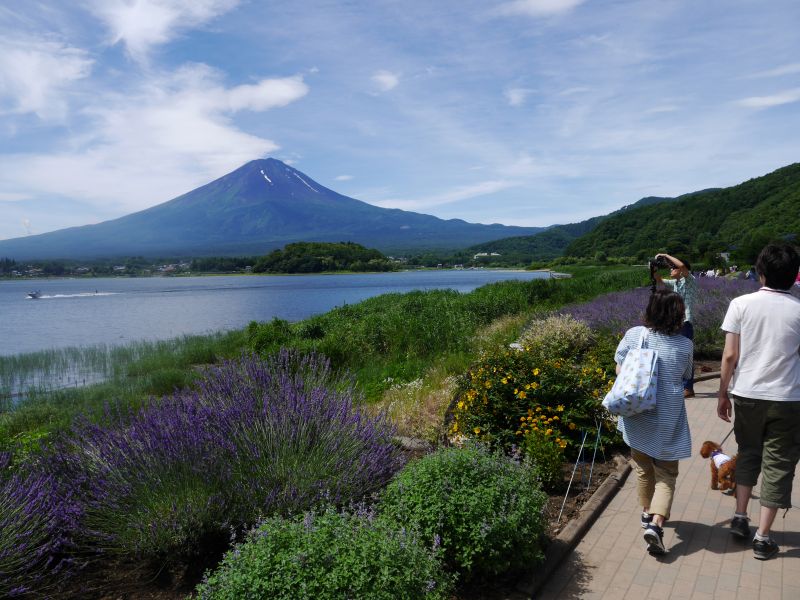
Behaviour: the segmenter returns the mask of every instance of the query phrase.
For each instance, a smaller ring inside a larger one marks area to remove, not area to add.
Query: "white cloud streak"
[[[204,65],[195,65],[146,82],[140,89],[124,94],[105,94],[84,110],[92,122],[80,137],[72,139],[68,150],[30,156],[22,154],[6,155],[0,166],[0,177],[11,196],[31,193],[75,197],[105,209],[113,207],[119,212],[138,210],[169,199],[222,175],[249,160],[261,157],[280,148],[274,141],[240,131],[230,119],[235,112],[246,110],[261,111],[286,105],[306,95],[309,90],[300,76],[278,79],[265,79],[255,84],[225,88],[217,72]]]
[[[398,74],[385,70],[378,70],[371,78],[373,82],[381,92],[386,92],[395,88],[400,82],[400,78]]]
[[[755,96],[742,99],[736,102],[737,105],[748,108],[760,109],[764,109],[786,104],[794,103],[800,101],[800,88],[796,88],[775,94],[766,96]]]
[[[524,88],[510,88],[505,90],[504,94],[509,105],[513,107],[518,107],[523,105],[526,99],[532,92],[532,90]]]
[[[584,2],[586,0],[515,0],[503,4],[496,9],[495,13],[504,16],[515,16],[520,15],[538,18],[552,16],[568,12]]]
[[[109,31],[111,44],[123,43],[131,57],[138,61],[145,61],[152,47],[167,43],[182,31],[200,26],[235,7],[240,0],[94,0],[90,6],[96,17],[103,22]]]
[[[19,114],[33,113],[45,120],[59,120],[64,118],[68,111],[68,105],[65,93],[76,82],[90,76],[93,62],[85,51],[56,42],[31,39],[0,39],[0,112]]]
[[[418,199],[407,200],[399,199],[389,199],[377,201],[369,201],[370,204],[387,208],[398,208],[406,210],[417,210],[454,203],[494,193],[514,187],[517,183],[506,180],[491,180],[474,184],[456,187],[439,194]]]

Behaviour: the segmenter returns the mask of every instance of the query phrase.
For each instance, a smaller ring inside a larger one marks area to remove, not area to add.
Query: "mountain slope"
[[[339,242],[351,241],[388,252],[401,252],[426,249],[448,250],[512,235],[536,233],[542,229],[468,223],[459,219],[443,220],[432,216],[395,209],[384,209],[339,194],[321,185],[303,173],[275,159],[263,159],[250,162],[225,176],[170,201],[130,215],[98,224],[71,228],[29,237],[0,241],[0,255],[17,259],[40,258],[81,258],[123,256],[195,256],[261,254],[290,242],[305,241]]]
[[[598,216],[576,223],[561,225],[555,225],[533,235],[506,238],[485,243],[467,249],[468,253],[487,252],[498,252],[505,260],[515,262],[528,262],[536,260],[549,260],[563,255],[566,248],[577,239],[593,230],[602,222],[611,216],[622,213],[637,207],[672,201],[676,198],[646,197],[631,205],[625,206],[607,215]]]
[[[673,253],[683,253],[699,256],[711,252],[725,250],[737,250],[747,256],[770,239],[795,239],[800,231],[800,163],[796,163],[729,188],[704,190],[682,196],[666,207],[662,204],[638,207],[612,216],[602,221],[594,230],[571,243],[565,250],[565,254],[578,257],[590,257],[600,250],[611,256],[633,256],[642,258],[666,249]]]

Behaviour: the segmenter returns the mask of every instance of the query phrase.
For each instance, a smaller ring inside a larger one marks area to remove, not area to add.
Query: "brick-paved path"
[[[607,600],[689,600],[800,600],[800,509],[793,507],[783,519],[784,511],[779,511],[771,534],[782,549],[777,557],[766,562],[754,559],[750,543],[743,543],[729,534],[727,526],[734,510],[734,498],[710,489],[709,461],[699,456],[699,447],[705,439],[721,441],[732,428],[716,416],[716,394],[718,379],[695,383],[696,398],[686,400],[692,437],[694,457],[681,461],[671,518],[664,528],[664,541],[669,553],[662,557],[653,557],[646,552],[640,525],[635,473],[631,473],[624,485],[592,526],[583,539],[536,596],[536,600],[602,599]],[[749,506],[751,525],[757,524],[759,507],[757,485]],[[793,505],[800,508],[800,479],[796,479],[793,492]],[[723,446],[728,453],[735,453],[736,445],[732,434]]]

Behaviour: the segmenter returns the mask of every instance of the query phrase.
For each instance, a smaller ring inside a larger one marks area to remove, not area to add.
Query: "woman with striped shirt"
[[[663,524],[669,518],[678,471],[678,460],[691,457],[691,439],[684,400],[683,383],[692,373],[693,342],[679,333],[684,322],[685,305],[679,294],[665,290],[660,290],[651,295],[645,314],[645,327],[637,326],[628,330],[616,350],[617,374],[629,350],[638,346],[641,333],[646,329],[645,347],[656,350],[658,359],[657,401],[655,409],[619,419],[618,428],[630,449],[638,480],[638,495],[643,508],[642,517],[643,536],[652,555],[666,553],[663,541]]]

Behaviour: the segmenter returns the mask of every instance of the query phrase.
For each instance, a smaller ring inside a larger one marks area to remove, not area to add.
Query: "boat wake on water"
[[[118,295],[120,292],[81,292],[83,293],[65,294],[55,294],[49,295],[40,293],[35,296],[28,294],[28,299],[49,299],[72,298]]]

